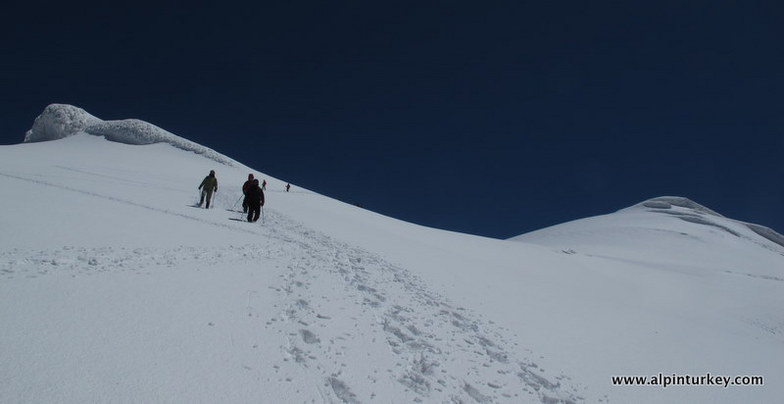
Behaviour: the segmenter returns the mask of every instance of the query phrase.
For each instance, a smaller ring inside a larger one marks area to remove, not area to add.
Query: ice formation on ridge
[[[105,137],[109,141],[135,145],[144,145],[156,143],[167,143],[175,147],[202,155],[223,164],[233,166],[238,164],[231,159],[213,150],[176,135],[147,122],[136,119],[114,120],[104,121],[90,114],[81,108],[65,104],[50,104],[35,120],[32,128],[26,132],[24,142],[28,143],[61,139],[79,133],[86,133],[92,135]]]

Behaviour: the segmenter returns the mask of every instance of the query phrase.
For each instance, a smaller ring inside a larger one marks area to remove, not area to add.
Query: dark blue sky
[[[778,1],[663,1],[647,2],[451,1],[383,2],[262,1],[249,5],[158,4],[154,7],[110,4],[79,7],[76,3],[11,5],[1,18],[0,144],[19,143],[37,115],[51,102],[74,104],[103,119],[139,118],[209,147],[281,179],[404,220],[445,229],[503,238],[578,218],[607,213],[658,195],[685,195],[727,216],[784,230],[784,6]]]

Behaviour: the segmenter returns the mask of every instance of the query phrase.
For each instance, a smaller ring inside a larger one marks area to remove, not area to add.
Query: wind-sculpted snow
[[[37,142],[61,139],[81,132],[97,136],[102,136],[110,141],[134,145],[144,145],[158,143],[166,143],[178,148],[196,153],[204,156],[220,163],[232,166],[237,165],[233,160],[199,144],[190,141],[144,121],[136,119],[114,120],[104,121],[75,106],[60,104],[50,104],[35,120],[32,128],[26,134],[24,142]]]
[[[743,234],[737,230],[732,228],[731,224],[739,224],[765,239],[778,245],[784,248],[784,236],[767,227],[755,224],[738,221],[726,218],[722,215],[687,198],[679,197],[659,197],[644,202],[638,205],[649,209],[650,212],[665,214],[674,216],[685,221],[697,224],[715,227],[734,236],[753,240],[753,238]]]
[[[683,208],[691,210],[695,212],[702,213],[714,216],[723,217],[723,216],[716,212],[687,198],[683,197],[664,196],[650,199],[636,206],[642,206],[654,209],[670,209],[674,206],[675,207]]]
[[[74,106],[61,104],[51,104],[36,118],[31,129],[26,134],[24,142],[35,142],[55,140],[67,137],[82,131],[88,127],[102,122],[100,119],[93,116],[82,109]]]
[[[757,224],[749,223],[745,223],[747,227],[759,235],[783,247],[784,247],[784,236],[769,227],[763,226]]]

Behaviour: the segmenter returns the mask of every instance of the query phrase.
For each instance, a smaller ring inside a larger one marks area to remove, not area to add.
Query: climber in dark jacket
[[[259,181],[256,179],[254,179],[252,185],[246,194],[245,200],[247,201],[248,208],[248,222],[255,222],[259,219],[261,207],[264,205],[264,194],[262,190],[259,186]]]
[[[209,209],[212,196],[213,192],[217,192],[218,186],[218,182],[215,176],[215,171],[211,170],[208,176],[204,178],[204,179],[197,189],[201,189],[201,196],[199,204],[200,208],[204,202],[206,195],[206,208]]]
[[[252,173],[248,175],[248,179],[244,184],[243,183],[242,190],[244,197],[242,205],[244,214],[248,212],[248,199],[247,195],[253,184],[254,177]]]

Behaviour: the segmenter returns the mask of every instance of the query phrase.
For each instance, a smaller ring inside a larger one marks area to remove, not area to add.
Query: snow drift
[[[567,223],[503,241],[417,226],[354,207],[296,187],[287,193],[283,181],[240,164],[222,165],[167,135],[165,141],[148,145],[143,131],[121,120],[109,125],[74,107],[58,106],[39,117],[24,144],[0,147],[0,189],[4,190],[0,218],[0,402],[322,402],[326,403],[427,402],[443,403],[776,402],[784,395],[784,370],[784,250],[777,232],[728,218],[683,197],[656,198],[610,214]],[[764,384],[699,385],[617,384],[613,376],[764,376]],[[241,184],[250,171],[269,182],[262,223],[243,223],[237,210]],[[212,209],[195,209],[198,182],[213,168],[222,183]]]

